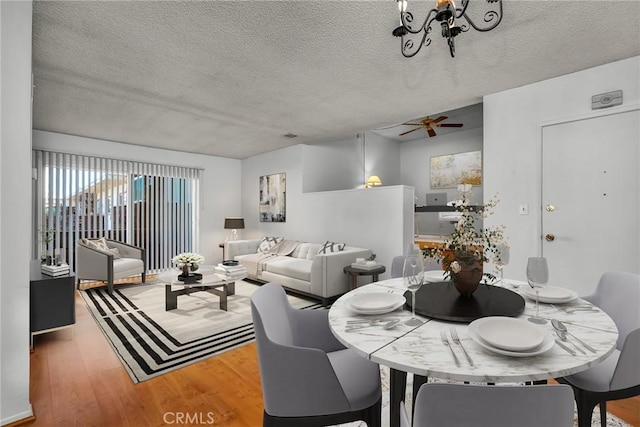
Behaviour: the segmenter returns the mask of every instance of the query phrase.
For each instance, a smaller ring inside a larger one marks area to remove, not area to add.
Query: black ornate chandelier
[[[402,38],[401,51],[405,57],[412,57],[418,53],[423,46],[429,46],[431,42],[432,25],[440,24],[442,36],[447,40],[451,56],[455,57],[455,44],[454,40],[460,33],[468,31],[470,27],[481,32],[486,32],[495,28],[500,24],[503,15],[502,0],[484,0],[485,6],[483,21],[479,25],[468,16],[467,9],[471,0],[461,0],[461,7],[456,7],[453,0],[437,0],[436,7],[430,10],[422,24],[414,23],[414,17],[412,13],[407,11],[407,0],[397,0],[400,16],[401,25],[393,30],[392,35]]]

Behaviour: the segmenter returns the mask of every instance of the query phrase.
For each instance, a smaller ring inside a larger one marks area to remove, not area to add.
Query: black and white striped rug
[[[161,281],[153,280],[145,284],[117,285],[112,296],[106,292],[106,288],[93,288],[80,292],[91,313],[134,382],[138,383],[249,343],[255,340],[251,315],[250,296],[259,286],[243,281],[236,282],[236,294],[228,297],[228,311],[219,310],[219,297],[205,292],[199,292],[178,297],[178,309],[165,311],[165,286]],[[310,300],[289,296],[290,303],[297,308],[316,308],[320,305]]]

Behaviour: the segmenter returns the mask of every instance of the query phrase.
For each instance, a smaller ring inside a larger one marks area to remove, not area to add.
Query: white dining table
[[[399,402],[404,400],[407,373],[414,373],[414,392],[429,377],[462,382],[501,383],[544,382],[548,379],[574,374],[587,369],[603,360],[614,351],[618,337],[618,331],[614,322],[605,312],[594,307],[594,311],[566,311],[571,307],[588,303],[580,298],[565,304],[540,304],[540,316],[548,320],[546,324],[538,326],[545,331],[554,332],[550,319],[560,319],[573,335],[590,345],[596,351],[592,352],[583,348],[584,354],[565,342],[577,355],[572,354],[555,344],[550,350],[537,356],[527,357],[514,357],[497,354],[484,348],[470,337],[467,323],[450,322],[418,316],[424,323],[418,326],[409,326],[404,323],[411,317],[411,311],[403,306],[389,313],[377,315],[360,315],[348,308],[345,302],[356,294],[364,292],[390,292],[402,295],[407,291],[401,277],[377,282],[352,290],[335,301],[329,312],[329,321],[332,332],[341,343],[363,357],[390,368],[390,426],[395,427],[399,425]],[[445,329],[451,342],[450,327],[455,327],[463,346],[474,362],[472,367],[458,345],[452,347],[460,362],[460,366],[456,366],[450,351],[441,341],[441,331]],[[518,293],[526,291],[526,282],[504,279],[497,285]],[[369,318],[380,319],[378,323],[357,329],[347,329],[350,322]],[[528,318],[535,314],[535,302],[525,297],[525,309],[519,318]],[[399,323],[393,328],[385,329],[381,326],[393,319],[398,319]]]

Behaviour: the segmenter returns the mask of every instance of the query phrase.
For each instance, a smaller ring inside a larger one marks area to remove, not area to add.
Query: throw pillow
[[[282,237],[268,237],[264,236],[261,240],[258,247],[258,252],[265,253],[269,252],[272,248],[283,241],[285,239]]]
[[[104,238],[101,238],[97,239],[86,239],[85,241],[88,246],[94,249],[96,249],[102,251],[109,251],[109,247],[107,245],[106,239]]]
[[[123,257],[121,255],[118,248],[109,248],[108,251],[109,252],[113,255],[113,259],[119,259]]]
[[[293,252],[291,256],[297,258],[302,259],[306,259],[307,255],[309,251],[309,243],[302,243],[298,245],[297,249]]]
[[[315,259],[315,258],[318,253],[318,252],[322,245],[310,243],[306,258],[307,260],[311,260]]]
[[[341,244],[333,242],[327,241],[325,241],[325,242],[322,246],[318,252],[320,254],[324,254],[342,251],[345,248],[346,244],[342,243]]]

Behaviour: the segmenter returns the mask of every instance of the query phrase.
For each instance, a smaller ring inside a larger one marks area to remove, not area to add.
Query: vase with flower
[[[504,250],[507,246],[504,234],[505,226],[485,227],[479,222],[493,214],[493,210],[499,200],[495,197],[478,210],[470,205],[471,184],[462,184],[457,187],[461,197],[455,205],[456,211],[460,212],[460,217],[455,226],[453,233],[440,245],[436,248],[426,248],[423,252],[424,256],[437,259],[442,265],[446,277],[453,282],[455,287],[462,296],[469,297],[475,292],[484,276],[490,281],[496,280],[496,275],[484,271],[484,263],[491,263],[498,269],[503,263],[501,257]]]
[[[179,280],[185,283],[194,283],[202,279],[202,274],[195,273],[204,260],[203,256],[199,254],[190,252],[187,252],[179,254],[172,259],[172,262],[178,266],[181,270],[181,274],[177,275]]]

